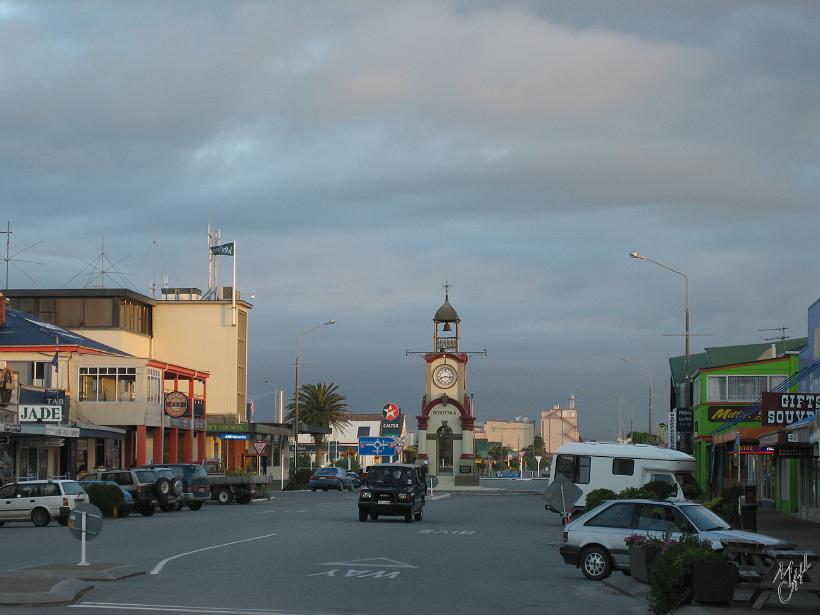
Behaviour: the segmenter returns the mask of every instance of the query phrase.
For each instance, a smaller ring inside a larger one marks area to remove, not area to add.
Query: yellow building
[[[485,421],[483,426],[484,436],[489,442],[500,442],[503,448],[509,449],[513,451],[519,451],[524,450],[533,445],[535,432],[533,423],[522,418],[519,420],[510,421],[494,420],[489,420]]]

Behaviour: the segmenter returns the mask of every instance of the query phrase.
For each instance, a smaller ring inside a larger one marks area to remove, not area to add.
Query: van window
[[[634,459],[628,458],[614,458],[612,464],[612,475],[619,475],[632,476],[634,473]]]
[[[632,528],[632,521],[635,505],[630,503],[616,503],[602,511],[584,524],[586,526],[621,528]]]
[[[651,474],[651,481],[649,482],[656,481],[662,482],[672,484],[674,481],[671,475],[667,474]]]
[[[591,458],[588,456],[558,455],[556,462],[556,473],[561,475],[576,484],[588,484],[590,481],[590,472]]]

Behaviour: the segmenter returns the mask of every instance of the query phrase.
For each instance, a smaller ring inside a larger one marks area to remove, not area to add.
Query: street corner
[[[51,606],[71,604],[94,587],[93,583],[86,580],[45,575],[35,576],[13,572],[0,575],[0,606]]]

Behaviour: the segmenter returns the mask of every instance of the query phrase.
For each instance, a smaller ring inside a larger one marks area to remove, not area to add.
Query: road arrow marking
[[[362,559],[343,562],[330,562],[322,563],[319,565],[336,566],[368,567],[379,568],[403,568],[416,569],[417,566],[412,565],[388,558],[378,557],[376,558]]]

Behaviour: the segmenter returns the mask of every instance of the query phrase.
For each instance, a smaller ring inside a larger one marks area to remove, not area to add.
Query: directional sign
[[[396,456],[393,437],[361,437],[358,439],[359,455]]]

